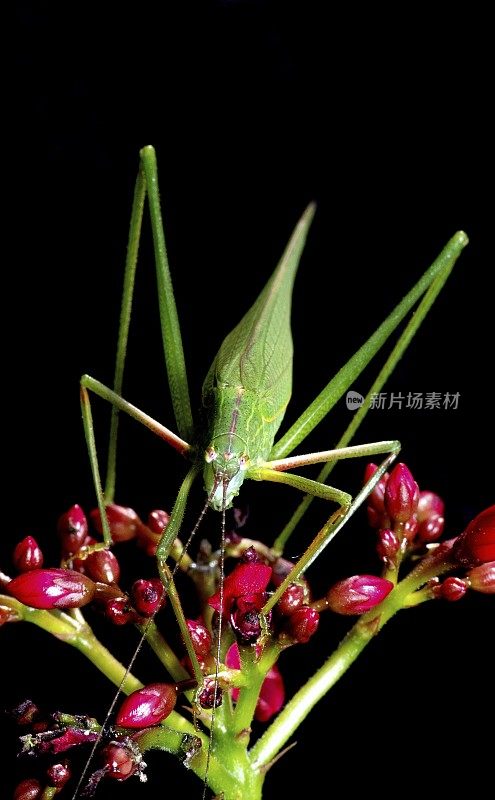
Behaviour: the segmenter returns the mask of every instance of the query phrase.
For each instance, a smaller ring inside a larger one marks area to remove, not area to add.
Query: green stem
[[[0,605],[11,608],[19,619],[32,623],[79,650],[116,686],[120,688],[123,693],[128,694],[144,686],[141,682],[125,668],[96,637],[85,621],[81,622],[82,613],[77,621],[66,613],[54,610],[50,611],[31,608],[8,596],[0,595]],[[194,726],[174,710],[167,718],[167,722],[177,730],[189,734],[194,734]]]
[[[212,752],[209,760],[207,782],[209,787],[224,800],[261,800],[261,787],[264,776],[253,771],[245,749],[232,742],[229,737],[228,749]],[[145,730],[135,739],[142,753],[153,748],[172,753],[181,759],[204,782],[207,762],[208,740],[201,732],[185,736],[169,728],[165,725]]]
[[[138,625],[138,629],[144,634],[147,641],[172,678],[176,681],[184,680],[190,677],[189,673],[180,663],[177,657],[162,635],[153,621],[149,621],[142,625]]]
[[[43,791],[40,800],[53,800],[53,799],[59,791],[60,790],[56,787],[52,786],[47,786]]]
[[[280,648],[275,645],[265,649],[261,658],[257,660],[255,647],[239,647],[241,662],[241,671],[246,681],[246,687],[241,689],[234,713],[234,725],[232,733],[238,738],[243,736],[248,742],[252,722],[259,697],[261,686],[268,672],[280,655]]]
[[[284,708],[265,733],[256,743],[250,752],[253,768],[258,770],[269,764],[315,705],[336,683],[347,670],[366,646],[384,626],[389,619],[408,602],[408,596],[433,578],[451,570],[454,566],[449,559],[449,546],[447,542],[421,561],[417,567],[405,578],[396,587],[379,605],[362,615],[334,652],[321,667],[293,697]]]

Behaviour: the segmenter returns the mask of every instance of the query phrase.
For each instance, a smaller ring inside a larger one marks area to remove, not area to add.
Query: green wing
[[[292,358],[293,352],[290,319],[292,290],[294,279],[310,225],[315,211],[315,205],[310,204],[299,221],[276,269],[255,302],[239,323],[224,340],[211,366],[203,386],[203,401],[206,406],[213,389],[217,387],[240,387],[257,395],[267,415],[276,414],[278,410],[286,406],[290,398],[292,385]]]

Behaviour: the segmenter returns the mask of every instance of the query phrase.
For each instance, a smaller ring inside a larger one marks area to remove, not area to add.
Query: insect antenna
[[[162,603],[160,602],[156,610],[147,620],[142,629],[141,635],[123,676],[114,695],[99,732],[97,738],[94,742],[71,800],[77,800],[84,780],[95,755],[97,749],[107,728],[124,685],[132,669],[150,628]],[[165,599],[171,582],[175,576],[205,515],[209,505],[218,487],[220,478],[214,480],[213,486],[193,527],[170,574],[169,581],[162,587],[161,602]],[[225,496],[226,488],[224,483],[223,519],[222,532],[222,552],[220,558],[221,574],[223,577],[223,553],[225,537]],[[218,663],[216,670],[215,696],[216,696],[218,676]],[[223,579],[221,585],[221,601],[223,604]],[[208,758],[210,751],[210,746],[208,750]]]
[[[218,620],[216,649],[213,703],[211,717],[210,737],[209,738],[203,786],[202,800],[206,800],[208,774],[213,745],[214,728],[216,704],[219,680],[219,670],[221,650],[222,623],[224,607],[224,572],[225,552],[226,530],[226,498],[229,479],[224,477],[222,485],[223,492],[222,501],[221,541],[220,546],[219,569],[220,576],[219,597],[220,611]]]

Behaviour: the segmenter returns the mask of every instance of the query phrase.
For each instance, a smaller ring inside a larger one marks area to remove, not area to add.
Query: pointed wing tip
[[[317,207],[315,201],[313,201],[308,204],[302,216],[302,221],[308,226],[310,225],[316,212]]]

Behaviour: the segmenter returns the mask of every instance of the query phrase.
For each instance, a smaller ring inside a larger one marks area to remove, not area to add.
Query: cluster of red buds
[[[444,503],[441,497],[430,491],[421,491],[406,464],[398,463],[390,474],[385,473],[368,498],[368,519],[371,526],[377,529],[377,553],[384,563],[388,573],[396,574],[405,557],[413,555],[417,556],[437,548],[445,526]],[[444,548],[450,549],[450,560],[453,570],[460,571],[462,575],[450,575],[444,579],[434,578],[429,582],[429,597],[453,601],[461,599],[469,589],[488,594],[495,593],[495,506],[491,506],[476,516],[461,535],[442,544]],[[365,481],[369,479],[378,467],[369,463],[365,473]],[[389,591],[394,587],[391,583]]]
[[[204,602],[199,618],[186,620],[186,633],[190,640],[190,652],[176,657],[185,679],[146,685],[130,694],[118,707],[113,727],[102,735],[96,720],[59,714],[43,719],[30,701],[15,712],[19,724],[32,727],[30,733],[21,737],[24,751],[59,755],[77,745],[100,740],[103,766],[90,777],[87,792],[93,792],[103,776],[121,781],[136,774],[143,780],[145,766],[139,747],[139,734],[162,723],[174,712],[179,694],[185,692],[197,719],[222,703],[223,692],[228,692],[234,707],[243,691],[250,691],[244,674],[253,657],[259,661],[267,650],[275,654],[267,664],[255,706],[254,719],[266,723],[285,705],[284,681],[275,659],[290,646],[306,643],[317,631],[322,610],[344,615],[362,615],[384,602],[399,583],[399,570],[409,555],[417,562],[436,551],[446,554],[448,570],[442,567],[442,577],[429,576],[421,599],[459,600],[469,589],[489,594],[495,592],[495,505],[478,514],[458,537],[439,544],[444,527],[444,505],[440,496],[419,488],[406,464],[398,464],[378,482],[368,499],[368,520],[377,531],[376,551],[383,568],[383,575],[360,574],[344,577],[328,589],[324,597],[314,600],[306,578],[301,573],[289,580],[295,564],[273,554],[264,544],[231,533],[227,539],[227,573],[222,587],[209,594],[201,584],[201,572],[189,558],[184,562]],[[120,564],[115,554],[89,533],[88,518],[76,504],[59,518],[57,528],[61,548],[62,566],[44,568],[42,551],[32,536],[27,536],[15,548],[12,558],[17,577],[2,576],[3,592],[32,609],[63,611],[93,604],[113,624],[137,623],[142,626],[164,606],[165,592],[159,578],[137,578],[126,593],[120,586]],[[166,512],[155,509],[144,524],[134,510],[109,504],[107,514],[112,539],[116,544],[134,539],[152,557],[169,518]],[[70,777],[69,762],[58,762],[50,767],[45,784],[61,790]],[[44,790],[41,782],[33,778],[18,784],[16,800],[37,800]],[[15,609],[0,604],[0,623],[15,619]],[[285,588],[270,612],[264,614],[264,607],[283,582]],[[101,516],[97,510],[89,514],[98,535],[102,532]],[[197,739],[185,748],[184,758],[192,757],[198,748]],[[372,463],[366,468],[366,482],[377,469]],[[190,660],[196,654],[196,672]],[[216,665],[217,652],[224,665]],[[223,629],[219,643],[218,628]]]
[[[62,567],[42,568],[44,557],[38,544],[32,536],[28,536],[16,546],[13,555],[13,564],[20,574],[7,584],[9,594],[26,605],[38,609],[61,609],[80,608],[94,601],[113,624],[120,625],[132,622],[138,623],[155,614],[165,602],[163,587],[159,578],[137,579],[127,595],[119,587],[120,563],[111,549],[92,549],[96,546],[101,547],[101,542],[88,533],[88,519],[82,508],[76,504],[58,518],[57,530],[61,547]],[[158,542],[170,516],[160,509],[149,514],[149,525],[145,525],[132,509],[113,504],[106,507],[113,542],[117,544],[134,538],[153,556]],[[97,532],[102,530],[99,510],[93,510],[90,515]]]

